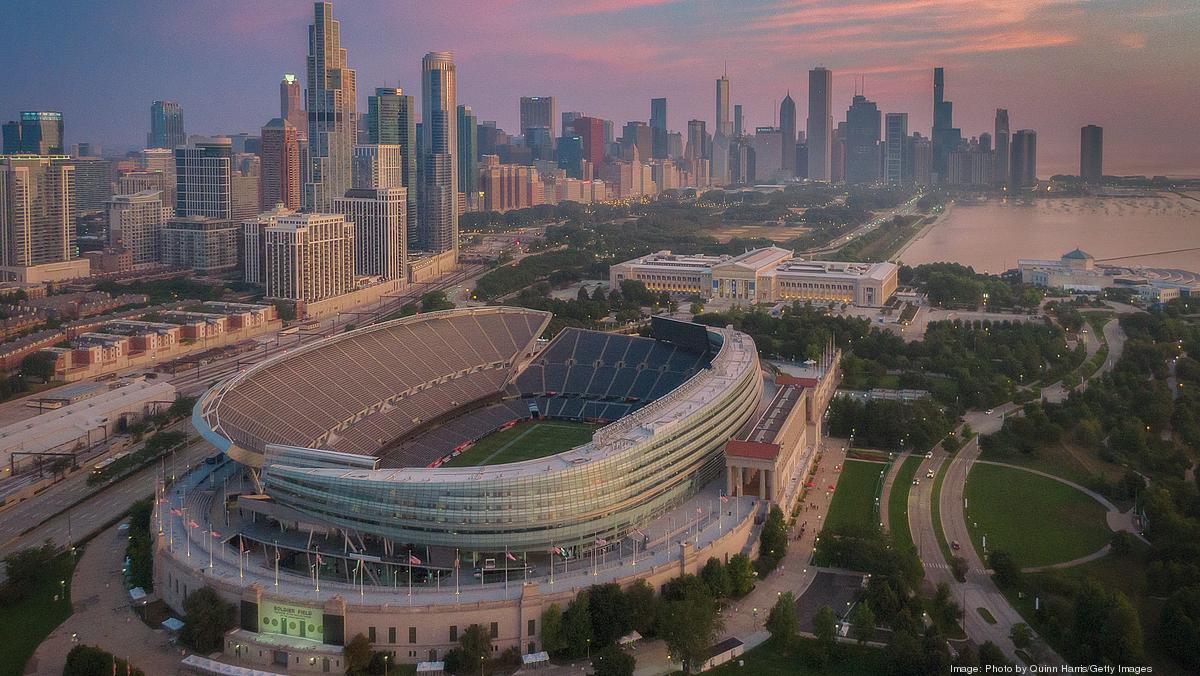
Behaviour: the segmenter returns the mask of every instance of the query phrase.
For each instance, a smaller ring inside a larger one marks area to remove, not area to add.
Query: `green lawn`
[[[939,465],[933,484],[931,502],[931,514],[933,528],[946,563],[950,563],[955,556],[948,542],[943,529],[940,514],[940,496],[945,477],[949,468],[952,458],[948,458]]]
[[[1090,497],[1057,481],[1012,468],[976,464],[968,476],[965,493],[968,503],[966,517],[977,551],[983,552],[982,539],[986,534],[988,551],[1007,550],[1022,567],[1047,565],[1071,560],[1094,552],[1109,542],[1111,534],[1106,524],[1104,508]]]
[[[713,676],[857,676],[863,674],[882,674],[888,671],[887,657],[884,650],[841,644],[837,647],[837,655],[824,667],[818,667],[809,655],[815,645],[815,640],[801,638],[797,649],[789,653],[781,650],[770,640],[744,653],[730,662],[705,672]],[[744,666],[737,666],[738,659],[744,661]]]
[[[443,465],[447,467],[464,467],[503,464],[549,456],[588,442],[597,429],[595,425],[570,421],[552,420],[537,420],[521,423],[508,429],[500,431],[485,437],[458,456]]]
[[[878,506],[875,502],[881,487],[881,474],[889,466],[881,463],[847,460],[844,464],[824,527],[834,529],[847,525],[878,525]],[[817,489],[824,490],[824,485]]]
[[[924,458],[911,454],[900,467],[894,480],[889,498],[888,511],[888,519],[890,531],[897,546],[906,546],[913,545],[907,510],[909,492],[916,472]]]
[[[0,643],[0,674],[23,674],[26,663],[43,640],[71,614],[70,597],[72,574],[74,567],[69,554],[63,554],[54,559],[53,571],[48,571],[25,599],[0,607],[0,624],[5,627],[5,640]],[[54,597],[63,591],[59,581],[65,581],[65,590],[68,598],[54,601]],[[76,549],[76,557],[81,556],[81,549]]]

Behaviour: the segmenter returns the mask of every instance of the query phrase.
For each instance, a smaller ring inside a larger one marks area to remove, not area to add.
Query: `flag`
[[[210,536],[214,538],[218,538],[221,537],[219,532],[218,532],[214,530],[210,530],[209,532]]]
[[[513,555],[509,552],[506,551],[505,555],[508,561],[518,561],[518,559]]]
[[[720,498],[720,502],[723,503],[727,503],[729,498],[725,495],[721,495]]]
[[[318,552],[315,557],[316,564],[319,565],[323,565],[323,560],[320,554]]]
[[[417,557],[410,553],[408,557],[408,561],[410,565],[421,565],[422,561]]]
[[[460,561],[457,555],[454,561],[454,568],[456,569],[460,568]]]
[[[197,522],[193,520],[189,520],[188,519],[187,524],[189,528],[199,528],[200,524]]]
[[[183,511],[178,508],[173,507],[169,510],[172,515],[182,517],[183,515]]]
[[[703,514],[703,510],[704,511],[702,507],[697,507],[696,509],[696,513],[699,514]]]
[[[632,532],[639,537],[645,537],[645,533],[639,529],[635,528]]]
[[[598,546],[606,546],[608,543],[607,539],[599,538],[594,542]]]

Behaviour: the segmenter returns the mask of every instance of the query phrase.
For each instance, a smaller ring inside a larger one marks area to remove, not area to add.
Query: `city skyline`
[[[967,137],[991,130],[996,107],[1009,109],[1013,128],[1038,129],[1040,174],[1074,173],[1078,166],[1078,128],[1091,123],[1107,128],[1106,170],[1112,173],[1200,174],[1186,112],[1200,104],[1200,90],[1186,76],[1200,8],[1186,2],[1164,2],[1150,8],[1094,3],[1028,1],[980,15],[962,2],[937,0],[925,3],[750,3],[735,8],[702,2],[581,2],[564,9],[535,2],[508,2],[494,18],[448,8],[397,8],[376,3],[340,3],[343,43],[358,74],[357,110],[366,110],[366,97],[376,86],[418,87],[420,56],[430,50],[454,51],[461,74],[458,100],[473,107],[480,120],[497,120],[501,127],[517,132],[520,95],[554,95],[562,108],[623,122],[648,119],[648,99],[661,96],[669,99],[668,129],[679,131],[693,118],[713,123],[712,81],[728,66],[731,102],[744,106],[747,129],[770,123],[785,92],[807,98],[806,70],[821,64],[834,71],[833,109],[849,106],[855,77],[865,75],[865,93],[884,112],[908,112],[911,130],[930,128],[931,67],[945,66],[947,97],[955,102],[955,124]],[[78,25],[60,23],[58,12],[31,6],[22,22],[7,22],[3,52],[32,66],[8,70],[0,81],[7,102],[0,116],[11,120],[22,110],[63,110],[68,143],[99,142],[111,152],[139,146],[148,130],[144,111],[152,100],[178,101],[184,108],[190,134],[252,132],[277,114],[277,87],[283,72],[303,72],[306,25],[312,21],[310,3],[271,3],[232,8],[203,2],[153,13],[141,5],[113,7],[78,4]],[[137,58],[157,48],[174,50],[170,60]],[[1138,90],[1138,97],[1112,97],[1113,84]],[[521,21],[535,11],[547,15],[544,23]],[[624,48],[611,50],[612,39],[619,34]],[[29,30],[52,22],[56,31]],[[1062,65],[1058,70],[1039,67],[1048,61]],[[198,21],[215,29],[195,32]]]

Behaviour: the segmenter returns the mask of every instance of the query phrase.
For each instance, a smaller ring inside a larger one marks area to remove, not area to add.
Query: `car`
[[[914,478],[912,484],[915,485],[919,485],[920,482],[919,479]]]
[[[986,410],[986,414],[989,415],[990,415],[993,413],[993,409],[990,409],[990,408]]]
[[[929,470],[927,473],[927,478],[934,478],[935,474],[934,470]]]
[[[952,549],[956,551],[961,549],[960,544],[956,541],[952,541],[950,544]]]

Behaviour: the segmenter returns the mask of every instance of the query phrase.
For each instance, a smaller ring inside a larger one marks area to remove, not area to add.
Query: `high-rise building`
[[[584,116],[582,112],[574,111],[566,111],[561,113],[561,135],[566,135],[573,129],[574,121]]]
[[[76,214],[102,211],[105,207],[105,203],[112,194],[112,163],[108,160],[97,157],[75,157],[70,160],[75,167]]]
[[[879,179],[880,163],[879,147],[881,123],[881,115],[875,102],[869,100],[861,94],[855,94],[846,116],[845,151],[845,182],[852,184],[871,183]]]
[[[457,165],[459,189],[465,196],[467,208],[473,210],[478,209],[479,199],[479,169],[478,152],[477,117],[470,106],[461,105],[457,106],[457,123],[458,145]]]
[[[549,128],[552,137],[555,132],[554,123],[555,119],[555,100],[553,96],[520,97],[520,133],[525,135],[527,128],[540,127]]]
[[[527,208],[544,202],[543,186],[538,170],[531,166],[498,164],[498,157],[496,162],[489,162],[481,171],[481,188],[483,196],[483,210],[488,211],[506,211],[512,209]]]
[[[453,251],[456,257],[458,250],[458,206],[456,69],[451,52],[430,52],[422,59],[422,118],[420,140],[422,157],[421,176],[420,216],[418,226],[419,248],[434,252]]]
[[[568,178],[583,179],[583,144],[582,139],[578,134],[569,131],[558,139],[557,150],[557,166],[565,171]]]
[[[309,46],[307,59],[308,169],[308,181],[304,187],[303,204],[308,210],[327,213],[331,208],[333,198],[343,195],[352,185],[352,150],[356,140],[356,95],[355,72],[348,68],[346,53],[340,46],[340,25],[333,17],[332,2],[315,2],[314,7],[314,20],[309,29]]]
[[[755,161],[754,177],[756,181],[763,182],[775,180],[782,174],[782,154],[781,147],[783,143],[782,132],[778,127],[756,127],[754,136],[749,138],[750,144],[753,149]]]
[[[233,168],[230,185],[231,218],[236,225],[245,219],[251,218],[261,212],[261,159],[257,154],[249,153],[239,153],[234,156]]]
[[[1037,140],[1036,131],[1025,129],[1014,132],[1011,142],[1011,155],[1010,160],[1011,174],[1010,183],[1014,188],[1031,187],[1037,184],[1036,162],[1036,146]]]
[[[300,185],[300,154],[298,129],[287,119],[282,117],[273,119],[261,129],[261,210],[266,211],[278,204],[283,204],[286,209],[298,210],[301,204]]]
[[[993,171],[993,180],[997,183],[1007,183],[1010,175],[1009,165],[1010,159],[1010,130],[1008,113],[1007,109],[997,108],[995,114],[994,133],[995,155],[996,166]]]
[[[912,172],[913,180],[917,185],[926,186],[932,185],[933,175],[933,161],[932,140],[915,133],[911,139],[912,157]]]
[[[152,103],[150,114],[151,129],[148,135],[147,148],[160,148],[173,149],[187,142],[181,105],[177,102],[158,100]]]
[[[265,234],[266,228],[275,225],[280,217],[294,215],[297,211],[278,205],[270,209],[242,222],[241,226],[243,259],[243,280],[248,283],[265,286],[266,254],[266,239]]]
[[[710,156],[709,139],[706,129],[706,121],[694,119],[688,121],[688,131],[687,142],[685,150],[685,159],[692,160],[706,159]]]
[[[64,154],[64,137],[62,112],[53,111],[22,111],[19,122],[11,121],[4,125],[3,144],[5,154],[58,155]]]
[[[303,106],[303,95],[302,88],[296,75],[291,73],[285,73],[280,83],[280,118],[291,124],[296,130],[298,138],[307,138],[307,118]]]
[[[415,103],[412,96],[404,94],[401,88],[377,88],[374,95],[368,98],[369,122],[368,139],[371,144],[400,145],[402,184],[406,189],[407,242],[410,249],[417,246],[418,238],[417,225],[418,213],[417,198],[419,193],[418,162]]]
[[[796,107],[789,90],[781,102],[779,110],[779,120],[782,137],[782,151],[781,165],[785,176],[795,176],[796,136]]]
[[[605,121],[599,118],[585,116],[576,119],[573,123],[574,132],[580,137],[583,148],[583,159],[587,160],[597,172],[604,160],[606,140],[605,135]]]
[[[176,168],[176,215],[181,217],[198,216],[229,220],[233,218],[232,201],[232,166],[233,162],[231,142],[226,138],[215,138],[176,147],[174,151]]]
[[[394,188],[403,188],[403,161],[401,146],[388,144],[359,144],[354,147],[353,158],[353,188],[371,189]]]
[[[934,157],[933,170],[937,181],[945,181],[948,169],[948,157],[950,152],[957,150],[962,143],[961,131],[953,126],[953,103],[945,99],[944,69],[937,66],[934,70],[933,93],[933,117],[932,140]]]
[[[832,106],[832,71],[822,66],[809,71],[809,82],[807,128],[806,139],[808,150],[808,178],[812,180],[829,181],[833,178],[831,171],[833,129]]]
[[[651,106],[650,125],[652,137],[652,144],[651,153],[654,158],[668,158],[667,102],[667,98],[651,98]]]
[[[385,280],[404,279],[406,272],[407,251],[405,210],[406,206],[406,189],[398,187],[370,189],[353,188],[343,197],[335,199],[335,212],[344,216],[354,226],[354,270],[356,275],[377,276]]]
[[[156,263],[160,258],[160,237],[165,220],[161,193],[152,189],[138,193],[112,196],[106,203],[107,220],[109,233],[109,246],[115,249],[123,249],[130,252],[134,265]]]
[[[1085,182],[1091,184],[1100,184],[1103,179],[1103,128],[1095,125],[1087,125],[1081,128],[1080,153],[1080,178]]]
[[[726,74],[724,74],[716,80],[716,124],[714,134],[721,134],[728,138],[733,135],[734,131],[730,117],[730,82]]]
[[[75,210],[75,166],[64,156],[13,156],[0,159],[0,265],[22,267],[65,262],[74,257],[76,246]]]
[[[908,113],[887,113],[885,117],[885,139],[884,180],[889,183],[896,184],[907,182],[904,169],[905,165],[906,146],[908,146]]]
[[[267,297],[297,301],[314,302],[344,294],[354,289],[355,226],[342,215],[321,213],[306,213],[281,216],[264,229],[265,253],[264,279]]]
[[[729,156],[728,160],[729,174],[728,183],[732,185],[752,185],[757,182],[757,154],[750,137],[743,135],[734,138],[729,145]]]
[[[622,159],[630,159],[635,148],[638,156],[641,161],[649,160],[652,155],[653,138],[651,129],[646,123],[639,121],[626,122],[621,139]]]
[[[236,268],[239,261],[238,237],[241,229],[232,219],[201,216],[178,216],[167,220],[162,229],[160,244],[160,260],[165,264],[176,267],[190,268],[202,274],[220,273]]]

